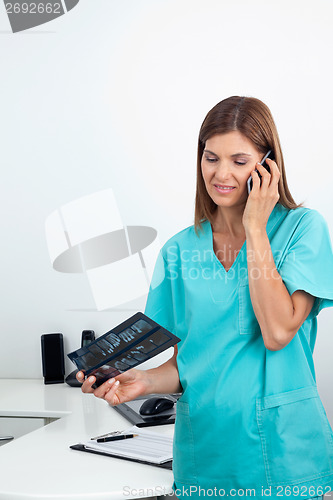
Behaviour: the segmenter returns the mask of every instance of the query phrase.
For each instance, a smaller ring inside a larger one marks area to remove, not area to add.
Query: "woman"
[[[227,496],[261,496],[279,498],[298,496],[305,499],[319,497],[333,489],[333,434],[317,391],[312,355],[317,331],[316,317],[321,309],[333,305],[333,258],[328,228],[322,216],[316,211],[296,205],[288,189],[278,134],[269,108],[257,98],[231,97],[217,104],[206,116],[199,133],[195,224],[172,237],[163,247],[157,262],[146,306],[145,313],[181,338],[172,358],[159,367],[145,371],[131,369],[92,391],[93,377],[83,383],[82,389],[115,405],[145,394],[182,392],[177,407],[174,441],[174,489],[178,497]],[[270,150],[269,170],[259,163]],[[247,184],[250,176],[254,185],[249,195]]]

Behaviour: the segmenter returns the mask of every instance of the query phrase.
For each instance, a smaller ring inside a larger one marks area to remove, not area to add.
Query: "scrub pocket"
[[[239,282],[239,288],[238,292],[239,296],[239,330],[240,334],[252,335],[256,335],[261,334],[261,330],[253,309],[249,289],[248,278],[247,276],[241,278]]]
[[[261,442],[267,481],[269,486],[290,485],[320,478],[333,472],[333,447],[332,430],[329,423],[316,386],[307,387],[260,398],[256,402],[256,416]]]
[[[197,483],[197,476],[195,462],[193,433],[189,413],[189,407],[188,403],[178,400],[176,406],[176,417],[174,433],[173,448],[173,472],[176,483],[178,481],[183,484],[196,485]]]

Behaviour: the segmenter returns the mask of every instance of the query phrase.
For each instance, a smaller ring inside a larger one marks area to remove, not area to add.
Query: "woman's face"
[[[239,206],[245,204],[248,196],[247,185],[247,181],[252,172],[255,168],[257,162],[262,160],[264,154],[258,151],[252,142],[238,131],[233,131],[223,134],[216,134],[206,141],[205,148],[202,157],[201,164],[202,174],[208,193],[217,206],[226,207]]]

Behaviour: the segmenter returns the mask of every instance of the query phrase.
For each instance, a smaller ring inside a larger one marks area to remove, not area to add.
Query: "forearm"
[[[147,387],[146,394],[157,393],[165,394],[172,393],[177,393],[182,392],[182,388],[179,380],[179,376],[176,358],[176,354],[163,364],[155,368],[146,371],[147,379]]]
[[[261,329],[264,342],[268,349],[275,350],[281,348],[293,322],[294,312],[293,302],[285,285],[276,268],[268,237],[266,231],[258,231],[248,232],[246,236],[249,285],[250,294],[253,308]]]

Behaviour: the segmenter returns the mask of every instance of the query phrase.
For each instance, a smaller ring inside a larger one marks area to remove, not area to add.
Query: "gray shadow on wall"
[[[55,259],[53,266],[56,271],[67,273],[81,273],[85,271],[116,262],[127,257],[131,254],[140,252],[154,241],[157,235],[157,231],[153,228],[145,226],[127,226],[127,232],[130,248],[128,248],[125,230],[123,229],[101,235],[71,247]],[[144,261],[142,261],[144,267]]]
[[[98,311],[113,311],[123,303],[130,310],[138,308],[131,301],[141,298],[147,295],[160,249],[160,245],[156,229],[148,226],[128,226],[123,223],[112,189],[108,188],[82,197],[67,203],[50,214],[47,218],[45,224],[46,237],[49,253],[53,267],[56,271],[64,273],[85,273]],[[163,272],[159,272],[153,283],[157,286],[164,277]]]

